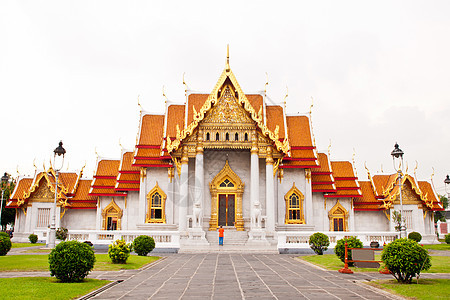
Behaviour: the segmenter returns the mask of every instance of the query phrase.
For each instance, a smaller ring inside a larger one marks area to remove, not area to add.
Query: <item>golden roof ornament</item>
[[[230,72],[229,57],[229,44],[227,44],[227,52],[226,67],[226,72]]]
[[[264,92],[266,95],[267,89],[267,87],[269,83],[268,73],[266,72],[265,71],[266,77],[266,82],[264,86]]]
[[[140,103],[140,98],[139,100],[140,95],[138,95],[137,98],[138,105],[140,109],[141,113],[143,110],[143,108]]]

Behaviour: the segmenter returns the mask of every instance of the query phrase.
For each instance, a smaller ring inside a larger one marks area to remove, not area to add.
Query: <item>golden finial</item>
[[[312,109],[314,105],[314,100],[312,96],[311,98],[311,103],[309,113],[310,117],[312,113]]]
[[[18,177],[20,177],[20,174],[18,164],[16,167],[16,172]]]
[[[288,86],[286,86],[286,94],[283,100],[284,102],[285,103],[286,103],[286,99],[288,96]]]
[[[165,87],[163,84],[162,90],[163,98],[164,96],[167,102],[168,100],[168,99],[165,93]]]
[[[408,170],[408,163],[406,160],[406,167],[405,174],[407,174]]]
[[[266,95],[267,89],[267,87],[269,83],[268,73],[266,72],[265,71],[266,77],[266,82],[264,86],[264,92]]]
[[[228,72],[230,71],[229,58],[229,44],[227,44],[227,54],[226,67],[226,71]]]
[[[80,173],[82,173],[84,169],[86,166],[86,159],[83,166],[81,169]]]
[[[418,168],[418,163],[416,159],[415,163],[416,161],[416,165],[414,169],[414,176],[417,181],[417,179],[416,172]]]
[[[433,168],[432,166],[432,171],[433,171],[430,178],[430,181],[433,182],[433,178],[435,174],[434,166]]]
[[[33,166],[34,166],[36,171],[37,171],[37,167],[35,162],[36,160],[36,158],[34,158],[33,162]]]
[[[366,164],[366,160],[364,163],[364,166],[367,172],[368,178],[370,181],[371,179],[371,177],[370,172]]]
[[[66,171],[69,171],[69,163],[68,161]]]
[[[328,155],[331,160],[331,148],[332,146],[331,139],[329,139],[328,151]]]
[[[352,159],[353,165],[355,165],[355,161],[356,151],[354,147],[353,150]]]
[[[381,164],[381,168],[380,169],[381,173],[384,173],[383,168],[383,164]]]
[[[187,96],[188,85],[187,84],[185,81],[185,72],[183,72],[183,82],[182,83],[185,87],[185,95]]]
[[[43,162],[43,170],[46,171],[45,160]]]
[[[124,148],[122,144],[121,143],[121,138],[119,138],[119,145],[121,149],[122,152]]]
[[[95,147],[95,153],[97,161],[98,161],[99,155],[97,151],[97,147]]]
[[[140,103],[140,98],[139,100],[140,95],[137,96],[138,106],[140,107],[140,111],[144,110],[143,109]]]

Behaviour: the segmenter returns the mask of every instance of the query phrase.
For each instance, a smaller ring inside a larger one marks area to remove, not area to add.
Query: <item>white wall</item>
[[[385,215],[383,211],[354,211],[355,219],[355,230],[359,232],[364,232],[385,231],[389,231],[389,221]]]
[[[61,221],[61,226],[67,228],[71,230],[91,230],[95,228],[96,216],[96,209],[68,209],[63,217]]]

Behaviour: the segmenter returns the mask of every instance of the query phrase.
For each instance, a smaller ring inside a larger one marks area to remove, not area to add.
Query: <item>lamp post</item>
[[[444,179],[445,186],[445,190],[447,194],[447,198],[450,198],[450,190],[448,190],[447,186],[450,186],[450,176],[448,175],[447,174],[445,181]]]
[[[63,145],[62,141],[60,141],[58,147],[54,150],[54,154],[53,165],[56,175],[55,182],[55,196],[54,201],[52,218],[50,226],[50,230],[49,234],[48,245],[49,248],[53,248],[55,247],[56,235],[56,220],[57,198],[57,189],[58,185],[59,171],[62,169],[64,161],[64,156],[66,152],[62,145]]]
[[[1,178],[1,186],[2,184],[1,190],[1,194],[0,211],[0,231],[2,231],[1,220],[2,216],[3,204],[4,192],[6,189],[6,185],[9,180],[9,174],[8,174],[5,172],[3,176]]]
[[[399,199],[400,197],[400,238],[405,237],[406,237],[406,227],[404,223],[403,216],[402,192],[403,162],[403,156],[404,152],[400,149],[398,143],[394,144],[394,149],[391,153],[393,160],[394,169],[395,169],[398,175]],[[398,160],[398,169],[396,165],[396,164],[396,160]]]

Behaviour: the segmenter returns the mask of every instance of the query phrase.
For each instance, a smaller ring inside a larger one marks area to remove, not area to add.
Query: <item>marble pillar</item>
[[[267,149],[266,162],[266,230],[270,232],[275,232],[275,215],[274,182],[273,169],[274,171],[273,164],[274,162],[272,154],[272,147],[268,145]]]
[[[179,232],[185,232],[187,228],[187,223],[188,201],[188,192],[189,194],[188,185],[188,151],[187,146],[183,146],[181,162],[180,186],[180,193],[178,209],[179,211]]]

